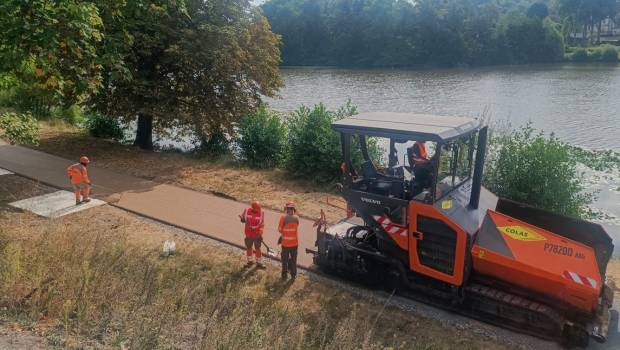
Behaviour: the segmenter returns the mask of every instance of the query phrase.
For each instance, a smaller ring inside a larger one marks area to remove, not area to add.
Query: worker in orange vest
[[[257,267],[264,268],[261,249],[263,229],[264,227],[264,213],[259,202],[257,201],[253,201],[250,207],[244,210],[244,211],[240,216],[241,222],[245,224],[245,242],[247,262],[247,266],[251,266],[254,262],[252,258],[253,249],[256,259]]]
[[[277,242],[282,246],[281,256],[282,268],[282,279],[286,279],[288,273],[290,273],[292,282],[296,277],[296,271],[298,248],[298,233],[299,219],[296,215],[296,207],[294,202],[290,201],[285,205],[285,214],[281,216],[278,227],[281,236]]]
[[[89,179],[88,174],[87,167],[90,161],[86,156],[81,156],[78,163],[72,165],[67,168],[67,172],[74,190],[76,201],[76,205],[84,203],[90,202],[90,193],[91,183]]]
[[[414,145],[408,150],[410,161],[410,166],[425,164],[429,162],[428,153],[426,149],[425,141],[416,141]]]

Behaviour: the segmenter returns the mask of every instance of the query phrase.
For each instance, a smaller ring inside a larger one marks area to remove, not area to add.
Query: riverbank
[[[361,298],[335,282],[327,283],[310,275],[301,275],[294,284],[280,282],[278,264],[269,264],[267,270],[245,269],[243,254],[240,250],[141,218],[110,206],[100,207],[58,219],[50,220],[8,207],[7,202],[51,189],[14,175],[9,175],[0,187],[0,266],[1,324],[19,328],[24,341],[45,342],[49,348],[115,348],[128,349],[179,348],[220,348],[243,349],[268,347],[274,349],[372,349],[395,348],[422,349],[511,349],[524,348],[510,339],[482,331],[472,332],[471,325],[455,327],[454,317],[439,320],[421,316],[418,311],[404,312],[394,302],[387,305],[375,298]],[[159,256],[163,241],[173,238],[177,245],[177,252],[167,259]]]

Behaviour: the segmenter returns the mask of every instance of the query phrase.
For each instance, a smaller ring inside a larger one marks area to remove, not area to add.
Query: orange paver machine
[[[333,127],[341,135],[343,180],[342,193],[348,205],[349,217],[334,226],[317,230],[317,250],[307,250],[314,255],[314,262],[324,271],[398,291],[417,299],[522,332],[563,341],[570,345],[586,345],[591,337],[600,342],[606,341],[613,296],[612,287],[605,282],[606,267],[613,251],[612,240],[600,225],[562,216],[509,200],[498,198],[481,185],[486,151],[487,127],[475,119],[399,113],[365,113],[334,122]],[[390,148],[386,157],[382,157],[377,147]]]

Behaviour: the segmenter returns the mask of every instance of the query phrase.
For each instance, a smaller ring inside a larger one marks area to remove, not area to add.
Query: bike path
[[[93,184],[93,197],[103,200],[116,207],[223,242],[242,248],[244,244],[243,226],[240,222],[238,215],[242,213],[248,204],[172,185],[162,184],[98,167],[95,160],[89,167],[89,176]],[[0,167],[20,175],[57,188],[72,190],[65,169],[75,161],[23,147],[9,145],[0,140]],[[305,253],[306,248],[315,249],[314,244],[316,235],[312,220],[300,218],[298,264],[302,269],[312,266],[312,256]],[[281,212],[265,209],[265,222],[264,241],[275,251],[279,253],[277,225]],[[283,205],[288,199],[282,198]]]

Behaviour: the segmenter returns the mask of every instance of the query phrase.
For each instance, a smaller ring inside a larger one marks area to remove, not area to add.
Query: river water
[[[396,70],[356,70],[316,68],[283,68],[282,73],[286,86],[280,91],[280,98],[267,100],[271,108],[280,111],[291,111],[303,104],[309,106],[322,102],[331,108],[336,108],[350,100],[360,112],[377,111],[419,112],[444,115],[457,115],[490,118],[490,124],[519,126],[531,121],[535,128],[554,133],[561,139],[571,144],[590,149],[607,149],[620,150],[620,65],[544,65],[499,67],[468,69]],[[587,170],[584,180],[589,189],[600,192],[594,207],[606,215],[605,219],[600,220],[614,238],[616,245],[620,246],[620,176],[618,172],[598,172]],[[616,254],[620,254],[620,249],[616,249]]]

